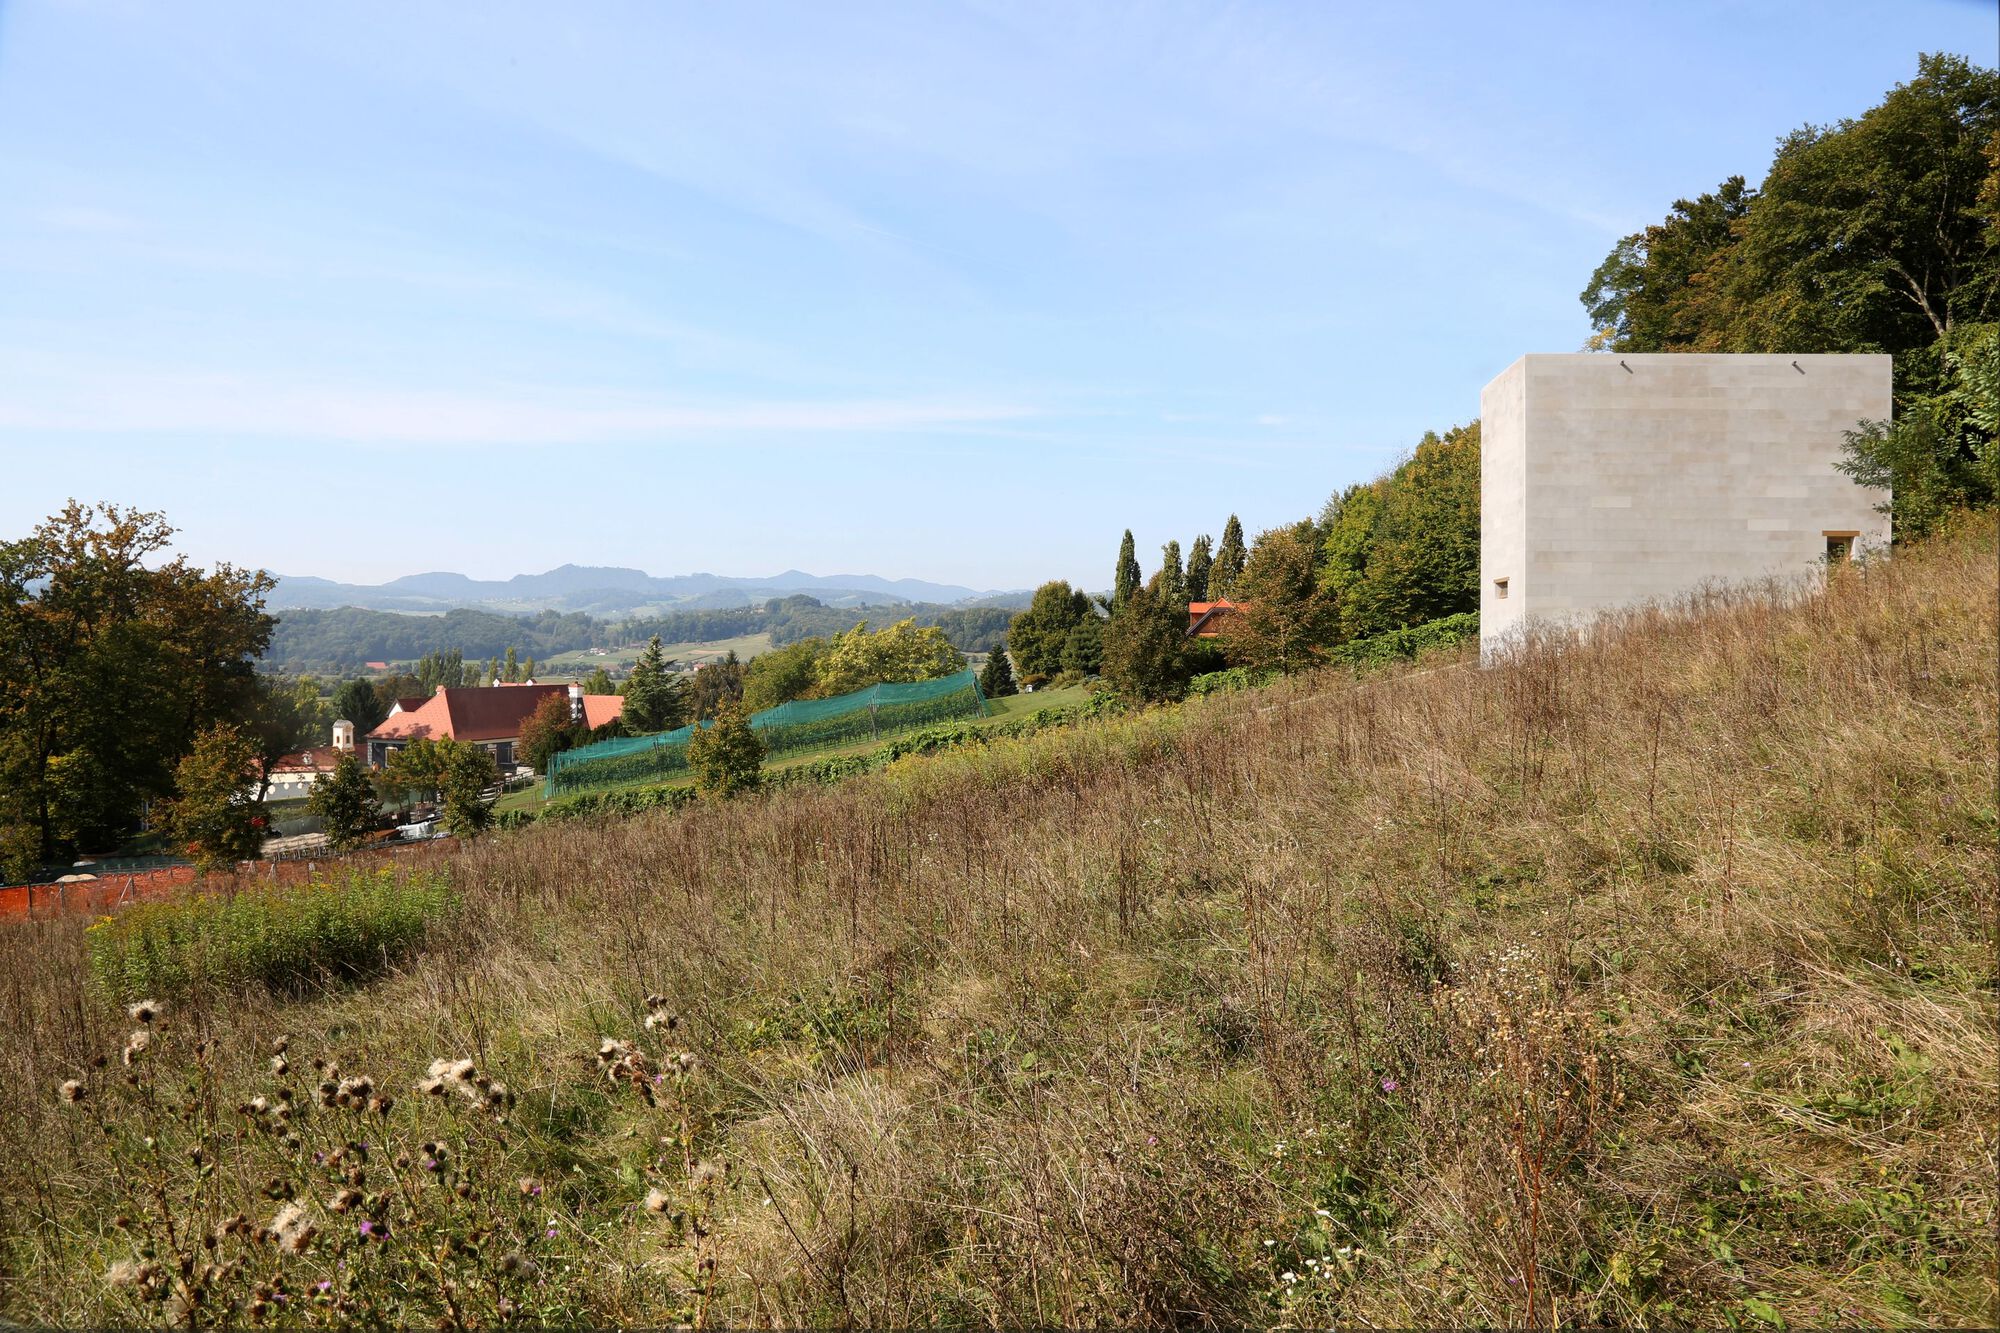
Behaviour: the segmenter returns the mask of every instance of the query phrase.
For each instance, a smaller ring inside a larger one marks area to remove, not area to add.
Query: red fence
[[[261,884],[294,884],[310,880],[321,870],[343,864],[389,860],[407,864],[429,860],[458,846],[454,837],[413,844],[380,846],[359,851],[344,857],[330,854],[310,859],[263,860],[243,863],[233,871],[217,871],[200,877],[192,866],[175,866],[152,870],[112,874],[93,880],[0,888],[0,920],[46,917],[68,913],[106,914],[132,902],[167,897],[198,883],[204,888],[251,888]]]

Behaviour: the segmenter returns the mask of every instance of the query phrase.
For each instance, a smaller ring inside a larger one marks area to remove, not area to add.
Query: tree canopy
[[[913,618],[906,618],[881,631],[869,632],[865,621],[834,637],[814,666],[820,697],[833,697],[885,682],[911,682],[943,678],[965,669],[965,659],[937,627],[919,628]]]
[[[247,716],[256,687],[252,665],[268,644],[274,622],[262,607],[274,581],[267,575],[222,564],[207,572],[178,557],[158,562],[174,531],[157,512],[72,502],[25,538],[0,543],[0,844],[12,860],[51,860],[66,852],[110,849],[136,828],[144,801],[173,793],[176,766],[209,728]]]
[[[1007,637],[1015,665],[1030,684],[1064,670],[1062,658],[1072,631],[1085,622],[1097,619],[1097,612],[1088,594],[1060,580],[1042,584],[1036,591],[1029,607],[1014,617]]]

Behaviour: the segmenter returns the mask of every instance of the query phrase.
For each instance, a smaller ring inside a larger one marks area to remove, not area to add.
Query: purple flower
[[[1393,1093],[1399,1089],[1400,1085],[1396,1079],[1392,1078],[1384,1078],[1381,1082],[1381,1088],[1384,1093]]]
[[[553,1226],[549,1226],[546,1231],[546,1236],[551,1239],[556,1237],[557,1233],[557,1229]]]
[[[375,1229],[372,1220],[363,1219],[359,1224],[358,1229],[358,1234],[363,1237],[367,1237],[373,1235]]]
[[[316,1286],[316,1291],[325,1292],[330,1291],[332,1284],[330,1280],[321,1280]]]
[[[426,1157],[422,1164],[422,1169],[428,1172],[436,1172],[441,1169],[438,1161],[434,1158]]]

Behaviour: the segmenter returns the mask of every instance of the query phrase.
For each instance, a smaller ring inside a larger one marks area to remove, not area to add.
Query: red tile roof
[[[1196,637],[1218,637],[1220,633],[1218,622],[1225,617],[1238,613],[1246,604],[1221,599],[1211,602],[1191,602],[1188,607],[1189,617],[1188,635]]]
[[[302,773],[332,773],[342,753],[347,753],[330,746],[312,747],[300,752],[283,755],[272,765],[271,772],[273,776]]]
[[[371,740],[451,739],[474,742],[517,739],[525,722],[548,696],[568,697],[567,684],[523,685],[502,686],[442,688],[428,700],[398,700],[404,711],[393,714],[368,735]],[[585,718],[593,727],[620,714],[623,701],[619,696],[584,696]]]

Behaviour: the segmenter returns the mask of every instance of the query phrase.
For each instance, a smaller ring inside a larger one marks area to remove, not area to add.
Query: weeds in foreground
[[[1990,1325],[1995,1321],[1994,756],[2000,749],[1994,526],[1989,520],[1790,602],[1733,594],[1630,617],[1581,643],[1538,643],[1495,669],[1281,682],[1161,711],[897,762],[849,782],[483,839],[449,863],[456,908],[362,975],[195,987],[148,1023],[106,1002],[79,922],[32,922],[0,933],[0,1121],[0,1315],[43,1323],[164,1322],[199,1288],[198,1319],[332,1320],[335,1291],[354,1321],[769,1324]],[[486,1106],[477,1078],[504,1082],[513,1101]]]

